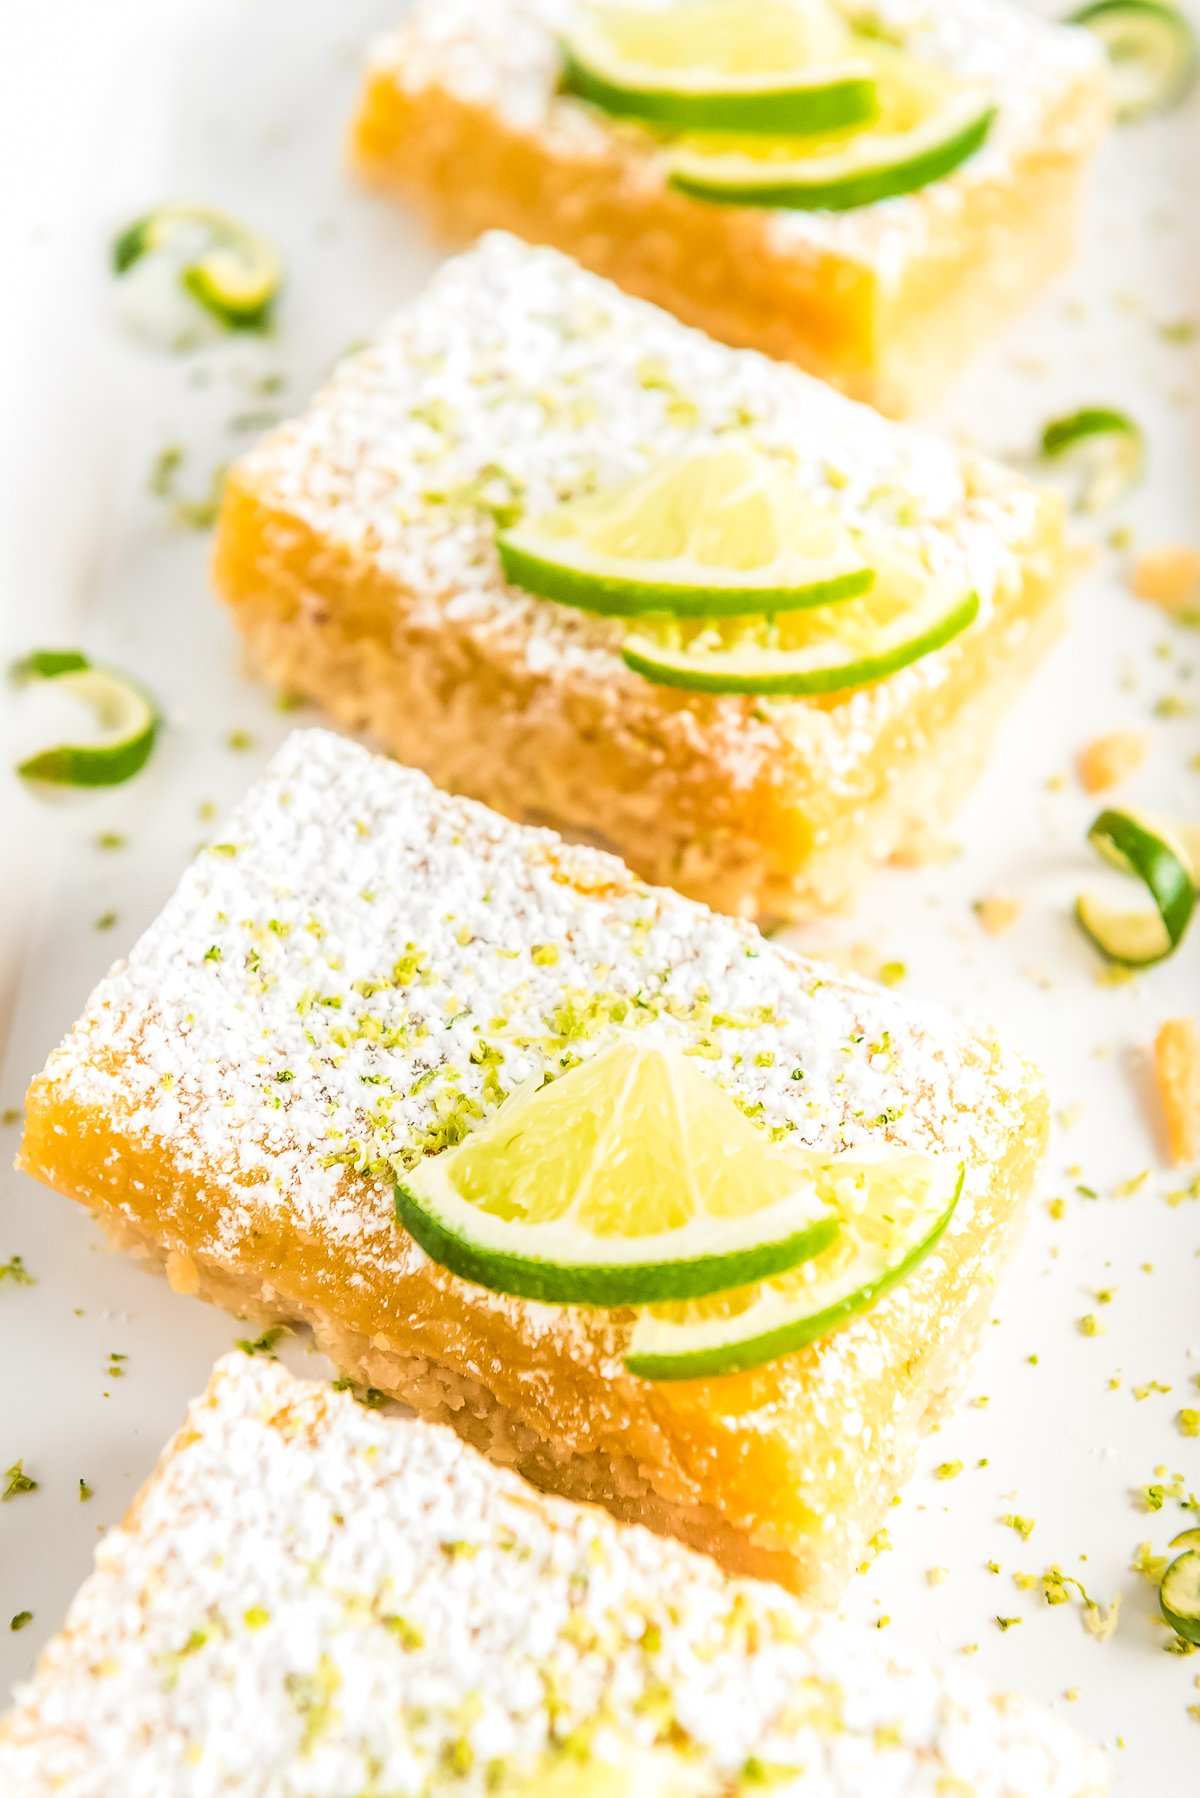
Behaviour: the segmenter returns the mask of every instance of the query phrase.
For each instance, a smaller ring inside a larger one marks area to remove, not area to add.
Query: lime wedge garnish
[[[117,237],[112,252],[114,273],[122,276],[151,255],[164,254],[177,261],[181,286],[209,314],[231,330],[262,330],[268,325],[282,282],[282,265],[274,249],[246,224],[216,209],[195,203],[167,204],[137,219]]]
[[[1160,1606],[1164,1619],[1184,1641],[1200,1646],[1200,1550],[1193,1546],[1172,1561],[1163,1574],[1160,1590]]]
[[[17,771],[23,778],[61,785],[88,787],[120,784],[138,772],[149,757],[162,722],[154,700],[140,684],[127,674],[91,663],[87,657],[76,651],[35,651],[9,671],[16,682],[49,681],[91,709],[103,734],[91,742],[61,744],[33,755],[18,765]]]
[[[624,1360],[629,1371],[650,1379],[679,1379],[721,1375],[752,1367],[796,1351],[852,1318],[911,1272],[932,1249],[950,1221],[962,1185],[963,1167],[949,1158],[894,1152],[874,1160],[845,1157],[828,1164],[840,1172],[832,1191],[842,1228],[830,1246],[792,1271],[753,1286],[686,1303],[654,1307],[639,1314]]]
[[[1042,432],[1041,453],[1053,465],[1069,470],[1076,479],[1076,508],[1089,513],[1102,510],[1123,497],[1140,480],[1145,464],[1145,440],[1139,427],[1126,414],[1110,408],[1088,407],[1049,422]]]
[[[1101,39],[1108,57],[1115,112],[1120,122],[1132,122],[1169,110],[1186,97],[1196,81],[1200,58],[1195,30],[1180,10],[1159,0],[1095,0],[1070,16],[1069,23],[1084,27]]]
[[[990,131],[995,107],[977,91],[964,88],[951,72],[878,44],[869,50],[878,75],[879,116],[865,128],[794,141],[711,136],[683,141],[669,151],[670,183],[682,192],[717,203],[799,209],[849,210],[917,190],[949,174],[982,146]]]
[[[1112,904],[1101,894],[1085,892],[1076,901],[1076,918],[1086,934],[1108,960],[1130,967],[1146,967],[1169,957],[1183,939],[1195,909],[1200,872],[1200,826],[1177,826],[1133,811],[1110,809],[1101,812],[1088,830],[1089,842],[1109,865],[1142,881],[1156,909],[1131,909]]]
[[[943,646],[971,624],[979,611],[978,597],[953,579],[898,571],[880,558],[874,588],[866,595],[833,607],[738,623],[660,626],[652,633],[647,627],[626,641],[622,653],[628,667],[660,684],[697,691],[790,697],[844,692],[879,681]]]
[[[691,618],[773,613],[828,604],[865,593],[874,575],[836,516],[807,499],[783,464],[740,444],[668,458],[641,475],[522,523],[497,537],[505,578],[533,593],[596,612],[626,616],[655,613]]]
[[[495,1290],[553,1302],[619,1306],[711,1293],[794,1265],[827,1247],[838,1229],[831,1199],[834,1163],[827,1158],[782,1152],[691,1059],[681,1053],[619,1042],[531,1095],[516,1095],[457,1148],[419,1163],[396,1187],[397,1218],[433,1259],[462,1277]]]
[[[875,77],[839,10],[821,0],[754,0],[679,0],[667,6],[596,5],[579,9],[563,39],[563,87],[610,113],[673,129],[792,134],[827,131],[868,121],[875,112]]]

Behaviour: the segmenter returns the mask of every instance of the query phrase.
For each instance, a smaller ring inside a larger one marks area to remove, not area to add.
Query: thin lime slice
[[[963,1167],[950,1159],[893,1151],[874,1160],[844,1157],[844,1176],[834,1195],[842,1228],[829,1248],[793,1271],[755,1286],[690,1303],[655,1307],[639,1314],[624,1359],[628,1371],[649,1379],[672,1380],[722,1375],[750,1368],[794,1352],[856,1316],[910,1273],[929,1254],[950,1222],[962,1186]]]
[[[886,678],[948,643],[974,621],[980,608],[977,595],[946,579],[929,579],[922,593],[908,604],[887,608],[888,575],[881,569],[875,590],[860,600],[722,635],[709,630],[680,643],[664,628],[655,637],[644,631],[627,639],[621,654],[628,667],[659,684],[695,691],[787,697],[833,694],[863,687]]]
[[[1160,1607],[1165,1620],[1184,1641],[1200,1646],[1200,1549],[1190,1548],[1170,1563],[1163,1575],[1160,1591]]]
[[[543,597],[599,613],[628,616],[658,613],[687,618],[773,613],[822,605],[858,596],[871,588],[874,574],[836,516],[805,497],[785,464],[739,444],[666,458],[645,473],[516,525],[497,537],[502,570],[510,582]]]
[[[11,668],[12,678],[20,684],[36,681],[53,681],[58,688],[89,707],[104,734],[93,742],[57,744],[19,763],[17,773],[26,779],[68,786],[93,787],[120,784],[138,772],[150,757],[162,720],[152,697],[135,679],[119,671],[91,663],[87,657],[76,651],[37,651]]]
[[[1090,513],[1101,511],[1125,496],[1140,481],[1145,465],[1145,440],[1139,427],[1125,414],[1108,408],[1084,408],[1046,424],[1041,441],[1042,455],[1049,461],[1070,470],[1076,476],[1076,509]]]
[[[1108,57],[1116,118],[1122,122],[1133,122],[1167,111],[1181,102],[1195,85],[1200,59],[1195,30],[1180,10],[1159,0],[1095,0],[1070,16],[1069,23],[1084,27],[1101,39]]]
[[[662,7],[609,5],[581,8],[573,19],[562,43],[564,89],[612,114],[675,130],[711,130],[794,135],[850,127],[870,119],[875,113],[875,81],[871,64],[860,54],[848,25],[835,8],[814,0],[802,7],[789,0],[759,0],[748,8],[742,0],[680,0]]]
[[[268,327],[282,282],[282,265],[274,249],[246,224],[216,209],[195,203],[166,204],[134,221],[115,240],[112,253],[115,274],[124,275],[149,256],[163,253],[178,260],[180,284],[205,311],[230,330],[261,330]]]
[[[879,73],[879,117],[868,127],[804,141],[705,138],[687,140],[668,150],[670,185],[692,196],[717,203],[790,209],[850,210],[918,190],[950,174],[979,149],[988,138],[996,108],[976,90],[962,88],[949,72],[884,46],[873,46],[870,53]]]
[[[745,1281],[747,1268],[787,1268],[824,1249],[837,1233],[836,1217],[827,1193],[827,1160],[783,1154],[686,1055],[621,1041],[532,1095],[516,1096],[456,1149],[422,1162],[395,1187],[398,1220],[434,1260],[462,1277],[494,1290],[552,1302],[620,1306],[712,1292]]]
[[[1172,954],[1184,937],[1195,908],[1197,892],[1197,851],[1200,846],[1200,832],[1192,830],[1181,836],[1172,827],[1134,812],[1111,809],[1101,812],[1088,830],[1089,842],[1109,865],[1142,881],[1155,905],[1155,911],[1122,909],[1095,892],[1082,893],[1076,903],[1076,919],[1093,944],[1111,962],[1137,968],[1153,965]]]

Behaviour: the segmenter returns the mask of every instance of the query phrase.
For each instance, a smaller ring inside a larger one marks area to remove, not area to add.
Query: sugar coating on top
[[[727,1798],[762,1785],[815,1798],[1090,1798],[1107,1787],[1103,1757],[1048,1714],[1016,1697],[993,1695],[963,1671],[932,1669],[809,1613],[773,1587],[725,1578],[708,1560],[588,1509],[547,1499],[466,1449],[448,1430],[368,1412],[349,1397],[239,1354],[223,1359],[127,1522],[106,1537],[66,1622],[0,1730],[0,1781],[7,1798],[114,1798],[296,1798],[541,1791],[529,1774],[611,1764],[613,1781],[587,1791],[620,1798],[631,1753],[669,1746],[693,1779],[679,1790],[703,1798]]]
[[[885,278],[900,278],[908,262],[926,246],[941,217],[966,209],[985,185],[1004,177],[1018,158],[1044,145],[1054,116],[1076,84],[1101,80],[1103,59],[1090,35],[1043,21],[1004,0],[873,0],[868,6],[845,1],[843,11],[950,71],[998,111],[985,145],[953,173],[913,193],[841,213],[779,210],[763,214],[769,245],[783,255],[821,247],[874,267]],[[615,132],[635,177],[651,192],[667,182],[667,157],[651,135],[559,91],[562,62],[558,41],[585,0],[419,0],[403,23],[374,48],[372,67],[409,91],[438,87],[469,104],[494,110],[511,129],[540,138],[551,155],[587,164],[611,152]],[[1052,129],[1067,149],[1070,128],[1060,121]],[[634,0],[654,9],[674,0]]]
[[[615,858],[512,823],[332,734],[302,730],[289,739],[216,842],[194,862],[157,921],[95,991],[83,1020],[48,1064],[47,1078],[79,1102],[115,1112],[122,1135],[165,1145],[164,1161],[221,1189],[220,1251],[235,1252],[268,1206],[286,1229],[317,1236],[352,1271],[370,1266],[388,1278],[422,1263],[421,1253],[393,1221],[392,1184],[398,1170],[459,1141],[520,1084],[561,1072],[626,1033],[683,1048],[770,1134],[824,1150],[887,1141],[967,1159],[971,1173],[951,1231],[965,1227],[990,1164],[1005,1151],[1031,1078],[1024,1062],[937,1013],[804,961],[746,926],[665,891],[639,886]],[[515,1307],[529,1333],[570,1329],[559,1308],[507,1300],[464,1287],[476,1305]],[[854,1329],[839,1334],[852,1353]]]
[[[404,629],[466,632],[484,655],[548,682],[583,682],[616,709],[679,704],[621,662],[622,624],[527,594],[503,579],[494,539],[497,524],[547,511],[559,502],[641,473],[665,457],[745,440],[794,468],[798,486],[870,538],[979,592],[985,613],[997,595],[1019,591],[1028,545],[1045,527],[1045,496],[1007,471],[918,430],[892,423],[794,368],[719,344],[551,251],[491,232],[475,248],[444,265],[421,295],[392,319],[368,350],[346,361],[303,416],[267,436],[238,466],[233,479],[310,526],[332,547],[367,559],[406,591]],[[871,688],[862,689],[833,704],[689,695],[691,714],[709,736],[722,737],[733,767],[777,742],[780,728],[819,730],[830,762],[853,756],[883,720],[942,678],[943,658],[936,653]]]

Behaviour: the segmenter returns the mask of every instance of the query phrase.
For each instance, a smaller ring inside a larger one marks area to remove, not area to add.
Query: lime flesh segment
[[[996,110],[978,91],[965,90],[947,72],[878,45],[870,52],[879,74],[880,116],[868,127],[790,143],[782,139],[767,143],[715,136],[685,141],[669,150],[669,181],[678,190],[715,203],[797,209],[849,210],[918,190],[952,172],[985,144]]]
[[[1200,1550],[1191,1548],[1171,1562],[1164,1573],[1160,1590],[1160,1606],[1164,1620],[1186,1641],[1200,1646]]]
[[[836,516],[799,492],[796,476],[785,464],[739,444],[666,458],[643,473],[517,525],[497,536],[497,547],[505,578],[528,591],[578,608],[613,616],[726,617],[804,609],[856,597],[871,588],[874,574]]]
[[[653,9],[610,5],[581,9],[562,42],[564,89],[612,114],[675,130],[719,130],[780,135],[830,131],[859,124],[875,115],[875,79],[870,63],[859,53],[852,33],[836,9],[815,1],[799,8],[792,0],[760,0],[751,8],[741,0],[681,0],[676,4]]]
[[[283,279],[282,266],[275,251],[262,237],[240,221],[216,209],[195,203],[168,204],[134,221],[116,239],[112,252],[114,273],[122,276],[149,255],[167,252],[180,256],[179,282],[204,310],[230,330],[262,330],[268,326]]]
[[[1184,937],[1196,906],[1197,872],[1194,860],[1198,844],[1197,832],[1178,837],[1170,828],[1135,813],[1112,809],[1101,812],[1090,827],[1088,840],[1109,865],[1142,881],[1157,909],[1153,912],[1118,908],[1096,893],[1081,894],[1076,903],[1076,918],[1087,936],[1108,961],[1137,968],[1153,965],[1172,954]]]
[[[143,767],[152,751],[162,721],[153,698],[131,676],[92,664],[80,652],[38,651],[15,666],[11,673],[19,683],[48,680],[90,709],[104,734],[94,742],[60,744],[27,758],[18,765],[17,773],[26,779],[60,785],[91,787],[117,785],[129,779]]]
[[[418,1164],[395,1188],[398,1220],[434,1260],[464,1278],[497,1291],[551,1302],[619,1306],[711,1293],[794,1265],[827,1247],[837,1233],[828,1158],[784,1153],[683,1053],[620,1042],[531,1095],[516,1096],[457,1148]]]
[[[1200,70],[1200,52],[1194,28],[1180,10],[1159,0],[1096,0],[1070,16],[1068,22],[1086,28],[1099,38],[1107,52],[1116,118],[1123,123],[1134,122],[1172,109],[1190,93]]]
[[[835,614],[815,613],[818,621],[806,642],[793,630],[791,646],[776,647],[747,633],[732,648],[680,645],[644,634],[629,637],[621,652],[627,666],[658,684],[708,693],[793,697],[835,694],[867,686],[896,673],[951,641],[973,622],[979,611],[978,596],[933,580],[920,600],[877,625],[871,623],[872,596],[839,608]],[[779,634],[763,631],[760,638]]]
[[[639,1313],[624,1360],[629,1372],[651,1380],[676,1380],[723,1375],[751,1368],[795,1352],[853,1318],[906,1276],[931,1252],[951,1220],[963,1183],[963,1166],[949,1159],[896,1152],[873,1161],[847,1156],[839,1210],[841,1230],[828,1250],[797,1269],[756,1286],[692,1303]]]
[[[1090,513],[1101,511],[1125,496],[1140,479],[1145,465],[1145,442],[1140,428],[1126,414],[1107,408],[1085,408],[1047,424],[1042,434],[1042,454],[1049,462],[1074,468],[1078,475],[1077,509]]]

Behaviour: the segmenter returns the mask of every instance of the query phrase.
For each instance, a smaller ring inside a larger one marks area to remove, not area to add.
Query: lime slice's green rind
[[[212,243],[180,271],[181,286],[212,316],[230,330],[262,331],[269,327],[282,282],[282,267],[274,250],[264,239],[238,220],[213,208],[187,203],[165,205],[137,219],[118,235],[112,246],[112,266],[118,277],[128,272],[146,256],[164,248],[173,230],[190,226],[210,231]]]
[[[1079,502],[1084,511],[1098,511],[1120,499],[1139,481],[1144,470],[1145,440],[1140,427],[1125,414],[1112,409],[1095,407],[1082,409],[1048,423],[1042,433],[1041,453],[1048,461],[1063,461],[1079,450],[1094,450],[1107,441],[1108,454],[1105,467],[1096,470],[1086,486]]]
[[[117,720],[109,739],[93,743],[63,743],[37,753],[18,764],[16,773],[27,780],[74,787],[98,787],[122,784],[139,772],[151,755],[163,722],[152,694],[127,674],[93,664],[78,652],[37,651],[18,666],[22,677],[60,681],[101,715],[106,705]]]
[[[684,86],[643,86],[618,83],[587,62],[569,42],[560,45],[563,65],[561,83],[563,90],[611,114],[673,129],[768,134],[784,136],[816,134],[858,126],[870,121],[877,112],[876,81],[868,68],[855,64],[815,71],[810,79],[757,86],[743,84],[722,90],[714,86],[704,91]]]
[[[1181,1532],[1170,1541],[1169,1547],[1173,1549],[1178,1548],[1200,1549],[1200,1527],[1191,1527]]]
[[[1090,30],[1103,43],[1111,66],[1117,119],[1122,123],[1133,122],[1171,110],[1189,94],[1200,72],[1200,48],[1193,26],[1180,10],[1159,0],[1094,0],[1071,15],[1066,22]],[[1135,84],[1125,72],[1132,69],[1135,77],[1143,70],[1143,77]]]
[[[864,566],[794,586],[731,584],[701,585],[653,582],[613,575],[592,574],[562,562],[551,562],[521,544],[518,530],[498,537],[497,547],[505,580],[535,595],[593,613],[611,616],[637,617],[655,614],[684,618],[718,618],[791,612],[860,597],[873,586],[875,572]]]
[[[1085,894],[1076,903],[1076,920],[1097,949],[1109,960],[1129,967],[1145,967],[1166,959],[1179,945],[1189,925],[1196,903],[1196,882],[1182,851],[1127,812],[1107,809],[1096,816],[1087,837],[1105,860],[1139,878],[1153,899],[1162,927],[1161,935],[1153,929],[1153,915],[1116,913],[1104,902]]]
[[[482,1247],[449,1226],[407,1184],[396,1183],[395,1202],[398,1221],[433,1260],[465,1280],[497,1292],[542,1302],[615,1308],[702,1297],[785,1272],[823,1251],[832,1242],[840,1227],[833,1212],[769,1242],[757,1242],[745,1248],[685,1259],[573,1264]],[[424,1186],[437,1184],[436,1158],[419,1170]]]
[[[831,1304],[776,1329],[742,1340],[689,1352],[661,1353],[638,1353],[635,1345],[622,1356],[627,1371],[647,1380],[670,1381],[714,1377],[745,1371],[798,1351],[844,1324],[910,1275],[934,1249],[950,1223],[962,1191],[965,1170],[961,1168],[951,1201],[928,1233],[900,1261],[876,1278]]]
[[[979,610],[979,597],[972,591],[930,627],[876,655],[860,657],[851,662],[812,667],[810,652],[778,652],[769,666],[767,653],[758,653],[759,670],[737,669],[735,653],[673,651],[638,637],[628,639],[621,651],[627,667],[660,685],[707,693],[792,697],[830,694],[865,687],[891,675],[947,644],[974,622]]]
[[[1171,1562],[1164,1573],[1160,1589],[1160,1606],[1164,1619],[1179,1636],[1189,1643],[1200,1646],[1200,1550],[1191,1548]]]
[[[774,179],[719,178],[715,173],[702,174],[697,157],[694,165],[686,168],[678,164],[669,170],[668,185],[689,196],[716,204],[765,207],[789,210],[851,210],[913,192],[949,175],[982,147],[990,132],[997,110],[990,106],[964,123],[962,127],[923,151],[841,176],[805,178],[801,161],[781,165]]]

